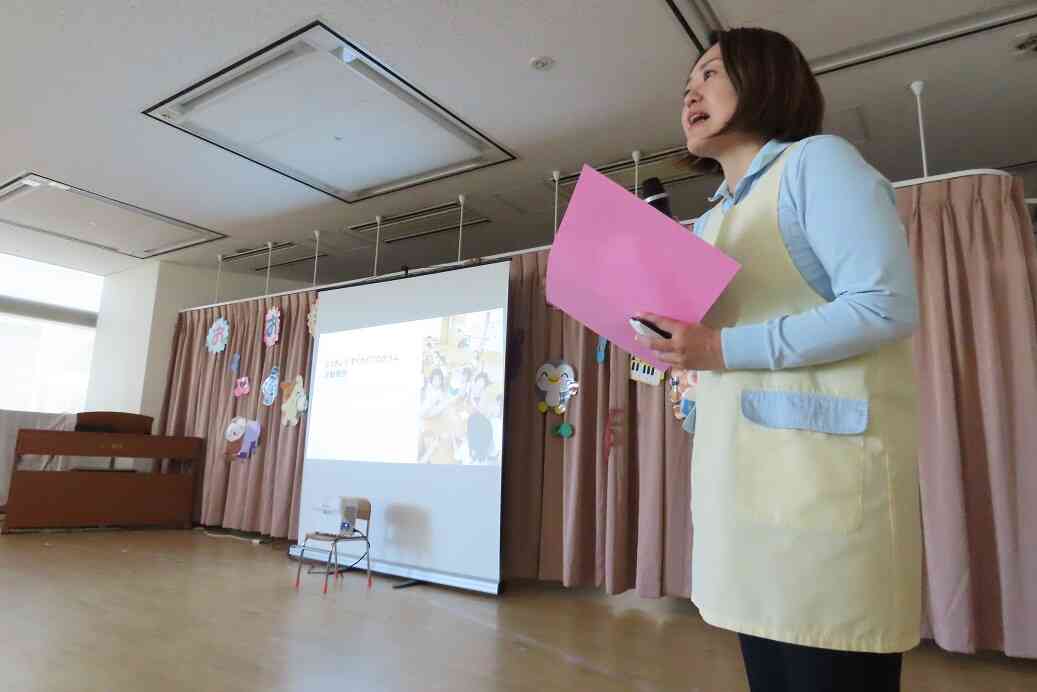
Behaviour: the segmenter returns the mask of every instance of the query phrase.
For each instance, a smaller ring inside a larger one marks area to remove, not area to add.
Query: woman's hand
[[[678,368],[700,371],[716,371],[725,369],[722,348],[721,331],[699,324],[688,324],[651,314],[641,314],[637,316],[650,322],[673,335],[670,339],[666,339],[637,335],[637,341],[656,352],[660,360]]]

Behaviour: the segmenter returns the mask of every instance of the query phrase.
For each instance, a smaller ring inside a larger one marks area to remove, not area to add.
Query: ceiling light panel
[[[320,22],[316,22],[145,111],[149,115],[311,187],[349,203],[513,159],[512,155],[418,90],[388,68]]]
[[[223,238],[223,234],[35,174],[28,174],[0,186],[0,223],[26,231],[57,237],[140,259],[145,259]]]

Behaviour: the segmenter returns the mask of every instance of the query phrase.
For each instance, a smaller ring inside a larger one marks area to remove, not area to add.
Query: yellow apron
[[[777,371],[731,371],[702,373],[697,394],[697,416],[692,465],[693,556],[692,561],[692,599],[708,623],[730,630],[784,642],[831,649],[883,653],[905,651],[920,640],[921,538],[916,453],[916,412],[910,341],[906,339],[837,363]],[[745,199],[725,213],[718,207],[711,215],[702,237],[742,263],[741,271],[704,321],[713,328],[756,323],[816,308],[824,302],[804,280],[789,256],[779,231],[778,204],[781,177],[790,147],[765,173]]]

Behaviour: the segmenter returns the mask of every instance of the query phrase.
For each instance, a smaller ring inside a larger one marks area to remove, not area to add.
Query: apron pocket
[[[739,520],[784,528],[849,533],[861,526],[864,473],[864,434],[868,424],[868,401],[801,392],[746,390],[741,393],[741,413],[737,422],[736,483],[736,513]]]

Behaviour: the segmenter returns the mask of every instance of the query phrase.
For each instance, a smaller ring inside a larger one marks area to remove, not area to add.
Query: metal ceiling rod
[[[458,246],[457,262],[462,262],[462,251],[464,222],[464,209],[465,197],[463,194],[458,196],[459,206]]]
[[[556,170],[551,172],[554,183],[554,220],[552,238],[556,235],[558,228],[559,200],[560,171]]]
[[[911,83],[909,87],[914,94],[916,99],[918,124],[922,159],[923,177],[928,177],[929,173],[924,125],[923,109],[921,97],[925,85],[924,81],[916,80]]]
[[[314,230],[315,246],[313,273],[312,285],[316,286],[317,282],[318,270],[319,246],[320,236],[320,230]]]
[[[216,281],[215,298],[214,303],[219,303],[220,284],[223,260],[224,259],[222,254],[217,254],[218,261],[218,265]]]
[[[377,276],[378,274],[379,254],[381,242],[382,215],[378,215],[375,217],[376,225],[376,234],[374,258],[373,276]]]

